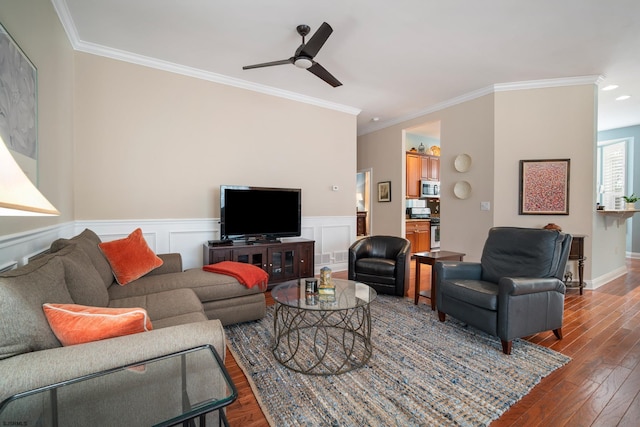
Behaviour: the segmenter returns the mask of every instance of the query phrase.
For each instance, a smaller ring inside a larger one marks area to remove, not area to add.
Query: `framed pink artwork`
[[[551,160],[520,160],[519,215],[569,215],[569,191],[570,159],[553,159]]]

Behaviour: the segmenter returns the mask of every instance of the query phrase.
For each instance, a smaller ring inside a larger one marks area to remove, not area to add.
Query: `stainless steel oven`
[[[440,198],[440,182],[436,181],[421,180],[420,187],[420,197],[429,198]]]
[[[440,222],[439,218],[431,218],[431,226],[430,230],[431,240],[431,250],[440,250]]]

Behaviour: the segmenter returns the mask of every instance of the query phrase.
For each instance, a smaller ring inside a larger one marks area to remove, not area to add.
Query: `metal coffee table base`
[[[274,318],[275,344],[273,351],[276,360],[286,367],[297,372],[312,375],[332,375],[345,373],[362,366],[368,361],[372,354],[371,333],[371,318],[369,305],[341,310],[307,310],[276,303]]]

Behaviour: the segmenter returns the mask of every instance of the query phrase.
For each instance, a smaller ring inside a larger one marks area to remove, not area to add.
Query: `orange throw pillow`
[[[121,285],[125,285],[143,276],[164,263],[150,248],[143,237],[142,230],[138,228],[125,238],[107,242],[103,242],[98,245],[107,259],[110,265],[116,280]]]
[[[94,307],[72,304],[56,304],[44,303],[43,307],[44,313],[52,330],[63,346],[67,346],[121,336],[152,330],[152,324],[146,311],[142,308],[116,308]]]

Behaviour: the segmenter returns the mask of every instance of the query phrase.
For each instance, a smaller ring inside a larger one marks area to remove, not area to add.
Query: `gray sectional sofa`
[[[259,319],[265,315],[265,295],[256,287],[249,289],[231,277],[196,269],[182,271],[180,254],[157,255],[163,260],[163,265],[123,287],[116,283],[107,260],[99,249],[100,238],[89,229],[70,239],[58,239],[51,245],[50,252],[19,268],[0,275],[0,311],[2,318],[0,325],[0,402],[15,394],[89,374],[207,344],[213,345],[223,359],[225,354],[225,342],[223,325]],[[141,307],[146,309],[154,327],[152,331],[64,347],[60,343],[50,328],[42,309],[43,303],[70,303],[98,307]],[[144,411],[135,411],[132,419],[144,424]]]

